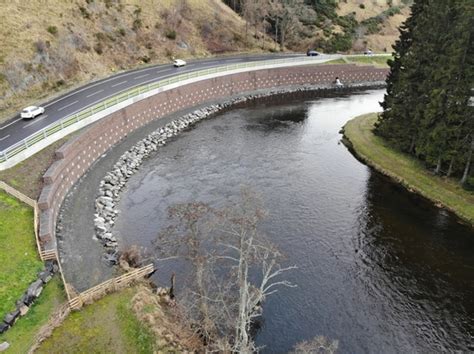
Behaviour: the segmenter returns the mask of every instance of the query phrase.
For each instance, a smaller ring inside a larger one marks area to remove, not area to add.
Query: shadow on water
[[[366,202],[359,212],[359,231],[357,236],[355,249],[358,254],[359,278],[371,291],[372,296],[384,302],[391,315],[390,322],[404,325],[407,331],[412,330],[420,342],[411,344],[419,349],[419,343],[426,343],[426,349],[432,348],[437,351],[462,350],[473,350],[474,320],[474,238],[468,227],[457,222],[456,217],[444,210],[436,208],[432,203],[407,191],[376,172],[372,172],[367,183]]]

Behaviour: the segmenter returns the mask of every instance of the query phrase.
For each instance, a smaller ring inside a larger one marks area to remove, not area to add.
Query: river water
[[[243,184],[261,193],[269,215],[261,228],[286,255],[285,264],[298,266],[287,276],[298,288],[284,288],[270,297],[264,305],[264,320],[256,338],[258,345],[265,345],[264,352],[273,353],[287,352],[298,342],[320,335],[339,340],[340,353],[437,352],[459,350],[474,350],[474,232],[461,224],[450,214],[407,192],[361,163],[341,144],[339,131],[346,121],[359,114],[379,110],[378,101],[383,100],[383,90],[372,90],[296,101],[262,103],[230,111],[200,123],[193,129],[182,134],[145,163],[137,174],[131,178],[122,198],[120,214],[115,229],[122,243],[148,247],[159,231],[168,225],[166,208],[178,202],[203,201],[215,206],[223,205],[238,195]],[[166,280],[173,268],[169,265],[159,268]]]

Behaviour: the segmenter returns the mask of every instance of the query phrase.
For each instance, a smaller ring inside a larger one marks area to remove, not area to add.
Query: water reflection
[[[376,299],[375,303],[383,303],[391,315],[386,321],[399,325],[404,323],[407,331],[413,331],[420,342],[411,341],[413,346],[420,348],[420,343],[425,343],[426,350],[433,349],[445,351],[452,350],[472,350],[472,337],[474,333],[474,257],[474,239],[464,226],[456,222],[455,218],[445,211],[440,210],[421,198],[408,193],[378,174],[371,173],[367,185],[365,206],[359,212],[359,228],[356,248],[358,253],[359,279],[366,287],[370,287],[372,296]]]

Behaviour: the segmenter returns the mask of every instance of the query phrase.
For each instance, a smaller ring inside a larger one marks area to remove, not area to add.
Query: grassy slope
[[[391,52],[393,43],[398,39],[399,35],[398,28],[403,21],[404,23],[410,12],[409,7],[404,6],[403,0],[392,0],[392,6],[397,6],[402,7],[401,13],[386,18],[382,25],[382,29],[380,33],[369,35],[364,35],[361,39],[362,44],[367,48],[370,48],[377,52],[382,52],[384,51]],[[355,18],[360,22],[371,17],[374,17],[380,14],[389,8],[386,0],[372,0],[374,1],[359,0],[339,1],[337,13],[341,16],[347,15],[351,13],[355,13]],[[364,4],[364,9],[360,8],[359,4]]]
[[[154,339],[150,331],[139,322],[131,309],[130,305],[135,289],[131,288],[107,296],[93,304],[86,306],[82,310],[71,313],[61,326],[54,330],[52,336],[42,343],[37,353],[75,353],[79,352],[90,353],[153,353]]]
[[[0,14],[0,82],[0,122],[19,110],[23,105],[36,103],[61,91],[101,77],[105,77],[119,70],[134,68],[149,63],[170,62],[171,57],[201,57],[226,52],[260,51],[260,43],[250,34],[247,42],[244,37],[245,27],[244,21],[219,0],[160,0],[84,1],[40,1],[2,2]]]
[[[42,185],[42,177],[51,164],[54,160],[54,152],[75,134],[69,136],[54,143],[17,165],[9,169],[0,172],[0,179],[18,190],[24,194],[35,200],[39,197]]]
[[[375,136],[372,132],[373,126],[377,118],[377,114],[368,114],[356,118],[348,122],[344,128],[344,135],[350,142],[357,155],[368,164],[383,173],[391,177],[399,182],[410,190],[414,191],[454,212],[463,219],[474,225],[474,194],[466,191],[460,187],[459,183],[451,179],[443,178],[432,175],[419,161],[408,156],[391,148],[379,137]]]
[[[42,263],[39,259],[37,252],[33,227],[33,212],[32,208],[20,202],[2,191],[0,191],[0,259],[2,260],[0,264],[0,316],[5,315],[9,311],[13,310],[15,305],[15,301],[21,296],[31,282],[36,280],[36,273],[42,269]]]
[[[48,320],[51,314],[57,306],[65,301],[65,295],[60,277],[56,275],[45,287],[40,297],[31,308],[27,314],[23,317],[10,329],[5,333],[0,336],[0,342],[7,341],[10,345],[9,353],[26,353],[32,344],[36,333]]]

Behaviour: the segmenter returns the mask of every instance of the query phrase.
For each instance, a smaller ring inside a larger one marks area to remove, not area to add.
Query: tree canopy
[[[376,125],[375,133],[383,137],[400,150],[412,154],[424,162],[439,175],[460,175],[462,184],[466,182],[470,173],[474,147],[474,127],[473,106],[469,104],[474,86],[474,47],[473,43],[474,21],[474,3],[469,0],[416,0],[412,7],[412,14],[400,28],[400,37],[394,46],[394,59],[388,62],[391,70],[387,80],[387,92],[382,103],[383,111]]]

